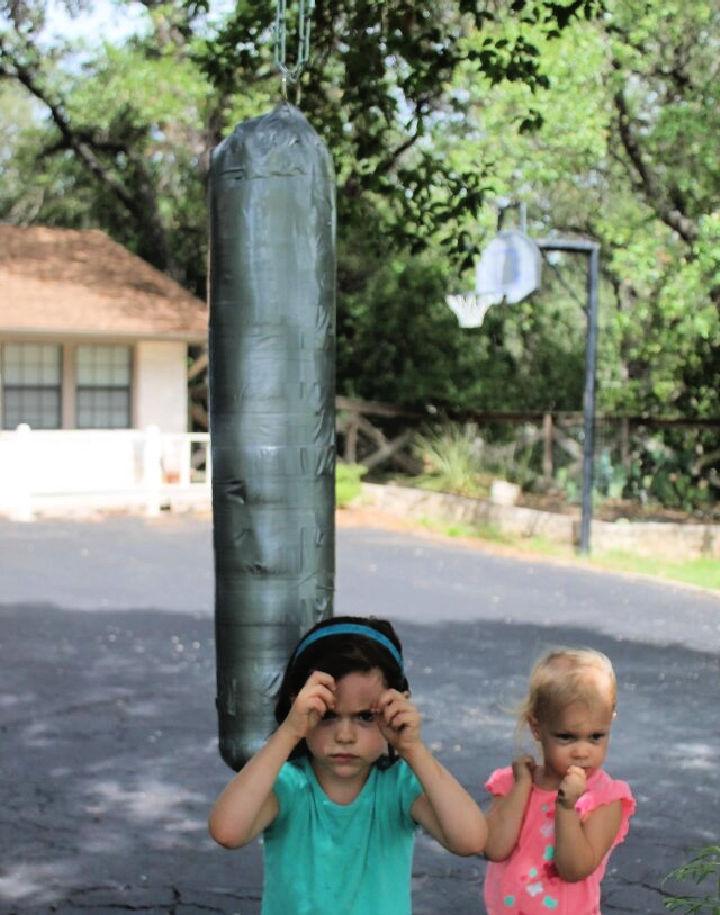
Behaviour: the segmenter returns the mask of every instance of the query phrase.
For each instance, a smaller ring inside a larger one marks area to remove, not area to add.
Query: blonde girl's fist
[[[408,693],[402,693],[393,689],[388,689],[380,696],[376,712],[376,719],[380,732],[389,745],[401,754],[414,744],[420,742],[421,717],[416,707],[411,701]]]
[[[514,780],[517,784],[532,783],[533,778],[536,766],[535,758],[529,754],[523,754],[515,759],[512,764],[512,769]]]
[[[573,809],[577,801],[585,791],[587,786],[587,780],[585,771],[581,768],[576,766],[570,766],[558,789],[558,801],[562,806]]]
[[[285,721],[287,726],[298,740],[305,738],[325,715],[329,711],[335,708],[335,680],[331,675],[320,671],[314,671],[309,676],[304,686],[294,698],[291,708]]]

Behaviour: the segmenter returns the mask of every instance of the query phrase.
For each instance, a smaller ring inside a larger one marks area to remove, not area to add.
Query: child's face
[[[335,683],[335,709],[327,714],[313,729],[307,737],[306,741],[317,775],[327,775],[334,779],[347,780],[360,779],[364,782],[372,765],[387,749],[387,745],[380,732],[373,712],[386,688],[381,672],[377,668],[367,672],[354,672],[346,675]]]
[[[577,766],[585,770],[588,777],[603,764],[606,757],[614,711],[612,704],[609,700],[590,704],[583,701],[574,702],[553,713],[545,720],[531,719],[530,724],[533,736],[541,743],[545,775],[559,783],[565,776],[570,766]]]

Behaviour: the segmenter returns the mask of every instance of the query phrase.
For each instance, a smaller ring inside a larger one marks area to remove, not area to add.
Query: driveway
[[[209,518],[168,515],[153,522],[132,518],[16,524],[0,521],[0,720],[3,798],[0,816],[0,913],[107,913],[124,910],[152,913],[259,913],[260,847],[227,853],[208,840],[205,823],[210,803],[231,774],[216,753],[211,532]],[[627,841],[615,851],[604,884],[604,915],[663,912],[660,877],[682,860],[688,850],[718,839],[720,804],[718,701],[720,693],[720,598],[700,591],[506,556],[402,532],[358,527],[338,529],[336,613],[381,614],[395,621],[405,646],[410,681],[423,714],[426,740],[476,797],[484,802],[483,782],[492,769],[507,763],[514,751],[512,706],[520,697],[532,659],[551,643],[589,644],[609,653],[619,678],[619,707],[607,769],[632,784],[640,805]],[[415,915],[478,915],[483,861],[454,858],[421,835],[414,860]]]

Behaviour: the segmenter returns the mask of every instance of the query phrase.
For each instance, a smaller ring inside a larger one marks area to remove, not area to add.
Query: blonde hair
[[[531,720],[546,721],[554,713],[574,702],[584,702],[590,705],[609,702],[614,711],[616,700],[616,680],[611,661],[605,654],[590,648],[569,648],[559,647],[546,652],[533,666],[529,680],[528,693],[518,709],[518,730],[530,724]]]

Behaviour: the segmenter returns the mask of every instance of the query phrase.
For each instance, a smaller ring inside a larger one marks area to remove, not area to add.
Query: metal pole
[[[586,554],[590,553],[594,452],[595,396],[597,335],[597,300],[599,253],[597,246],[593,246],[589,253],[587,286],[586,361],[584,397],[583,401],[584,421],[583,476],[582,510],[579,552]]]
[[[580,535],[578,549],[580,553],[589,553],[591,532],[594,449],[596,363],[597,335],[598,276],[599,272],[599,245],[593,241],[582,239],[559,239],[536,239],[537,246],[543,250],[570,251],[582,253],[588,256],[587,286],[585,380],[583,404],[584,437],[583,446],[583,479]]]

